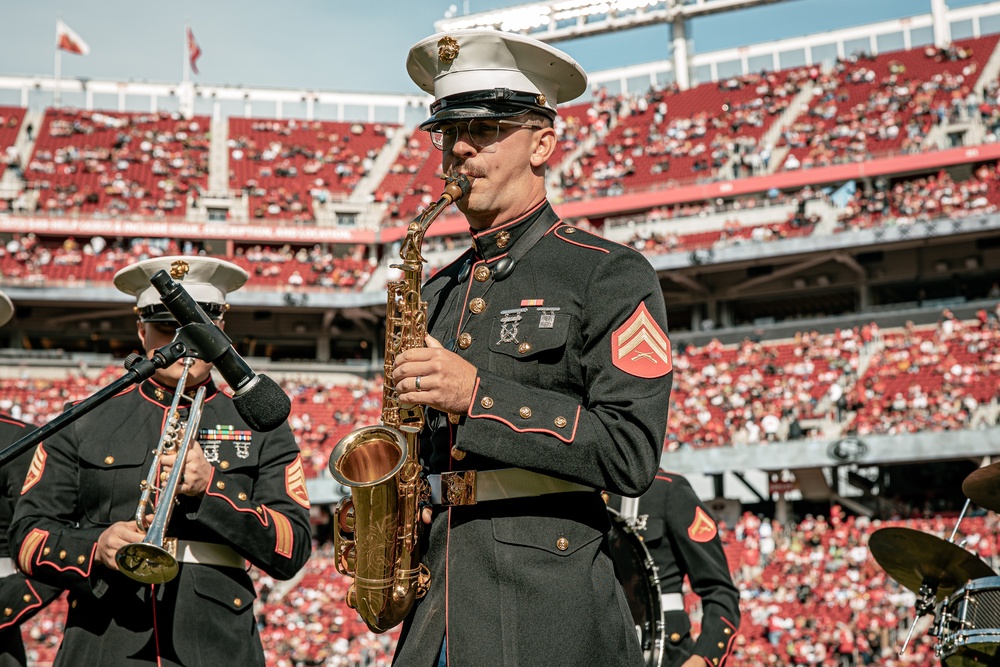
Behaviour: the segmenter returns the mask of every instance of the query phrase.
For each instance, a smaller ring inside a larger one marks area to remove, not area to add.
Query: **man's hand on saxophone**
[[[392,376],[400,402],[424,405],[445,412],[455,414],[465,414],[468,410],[473,395],[477,373],[477,368],[458,355],[446,349],[433,336],[427,335],[425,339],[427,347],[409,349],[396,356]]]

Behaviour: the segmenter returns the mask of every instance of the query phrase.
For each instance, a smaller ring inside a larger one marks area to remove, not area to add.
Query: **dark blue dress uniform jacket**
[[[69,616],[55,665],[144,665],[200,667],[265,665],[252,607],[256,594],[248,573],[242,569],[182,562],[177,578],[156,587],[140,584],[93,561],[98,536],[115,521],[133,520],[140,493],[140,481],[146,479],[173,395],[169,389],[149,380],[120,394],[47,439],[37,451],[14,517],[12,533],[20,570],[43,581],[69,589]],[[197,437],[214,470],[203,498],[180,496],[166,535],[182,539],[228,545],[240,556],[277,579],[289,579],[304,565],[311,552],[308,501],[299,451],[287,423],[267,434],[250,431],[231,401],[210,382]]]
[[[43,584],[17,573],[0,579],[0,667],[22,666],[27,664],[25,651],[19,626],[59,596],[61,589]],[[16,502],[20,495],[34,450],[29,448],[4,464],[0,469],[0,558],[10,559],[12,555],[8,534]],[[5,448],[36,428],[0,414],[0,448]]]
[[[645,529],[637,531],[656,566],[661,593],[682,593],[684,577],[688,578],[691,588],[701,599],[703,611],[701,633],[696,642],[691,636],[691,622],[685,609],[664,612],[664,667],[678,667],[693,654],[703,657],[710,666],[719,667],[724,664],[731,650],[740,624],[739,593],[733,582],[716,524],[686,478],[675,473],[659,471],[650,489],[640,498],[638,513],[647,517]],[[620,508],[620,498],[615,497],[608,504],[616,509]]]
[[[418,602],[404,627],[394,664],[433,667],[447,628],[449,665],[456,667],[519,666],[642,665],[642,654],[624,594],[616,577],[605,538],[611,524],[599,488],[636,495],[646,490],[655,475],[665,435],[671,375],[665,308],[657,277],[648,262],[636,251],[560,223],[546,201],[525,216],[473,236],[475,247],[429,280],[425,289],[429,333],[479,368],[471,408],[456,420],[431,410],[423,450],[431,472],[470,469],[524,468],[593,487],[595,492],[575,492],[482,503],[438,512],[432,524],[425,559],[434,576],[427,596]],[[523,254],[507,277],[496,280],[505,257]],[[530,237],[531,228],[545,233],[525,254],[518,241]]]

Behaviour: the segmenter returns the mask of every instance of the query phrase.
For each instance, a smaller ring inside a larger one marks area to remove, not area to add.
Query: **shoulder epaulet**
[[[575,246],[600,252],[607,253],[627,247],[596,234],[565,224],[561,224],[554,227],[551,233],[556,238]]]

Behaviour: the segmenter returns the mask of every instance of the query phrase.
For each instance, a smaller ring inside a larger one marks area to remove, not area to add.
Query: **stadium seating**
[[[140,114],[61,109],[47,109],[25,175],[29,188],[39,192],[39,209],[45,213],[105,216],[139,215],[156,216],[184,216],[188,196],[205,187],[208,172],[209,118],[200,116],[187,119],[165,112]]]
[[[314,220],[313,202],[341,198],[352,191],[362,177],[369,172],[374,159],[386,144],[388,134],[398,128],[391,125],[319,121],[269,120],[233,117],[229,122],[229,182],[232,190],[245,190],[250,196],[250,217],[261,219],[288,219],[296,221]]]
[[[983,67],[997,45],[997,35],[958,41],[949,49],[940,51],[932,47],[885,53],[873,57],[855,56],[840,63],[821,85],[822,94],[815,96],[809,106],[784,133],[779,145],[788,145],[791,150],[783,165],[785,169],[806,168],[851,161],[859,161],[882,155],[919,150],[931,127],[949,117],[955,108],[965,104]]]

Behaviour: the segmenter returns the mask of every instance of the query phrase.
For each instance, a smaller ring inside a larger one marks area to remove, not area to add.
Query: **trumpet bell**
[[[171,552],[167,549],[151,544],[140,542],[127,545],[117,551],[116,560],[120,571],[125,575],[134,580],[144,584],[162,584],[175,578],[179,570],[179,563]]]

